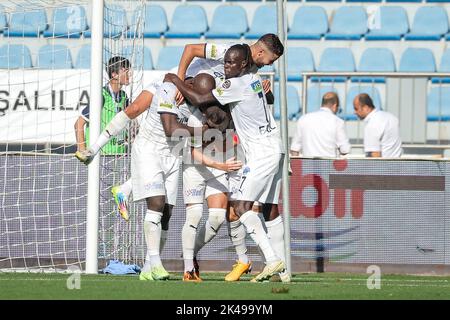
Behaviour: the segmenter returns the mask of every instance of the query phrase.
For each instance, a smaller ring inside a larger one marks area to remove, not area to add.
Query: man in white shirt
[[[399,158],[402,154],[402,144],[400,136],[399,121],[395,116],[387,112],[376,109],[371,98],[368,94],[363,93],[356,96],[353,103],[355,113],[359,118],[365,122],[364,137],[364,151],[368,157]]]
[[[298,121],[296,134],[292,141],[290,151],[292,156],[299,156],[300,154],[305,157],[328,157],[333,158],[347,154],[351,151],[351,146],[345,132],[344,121],[335,115],[339,109],[339,99],[337,94],[333,92],[328,92],[323,96],[321,108],[317,111],[303,115]]]

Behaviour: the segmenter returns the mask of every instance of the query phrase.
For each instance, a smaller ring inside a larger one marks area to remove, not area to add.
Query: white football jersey
[[[225,77],[223,63],[219,61],[199,58],[195,58],[188,68],[186,72],[186,77],[194,77],[200,73],[205,73],[209,74],[213,76],[216,82],[216,86],[217,86],[224,81]]]
[[[263,91],[262,80],[258,74],[249,73],[241,77],[228,79],[224,81],[222,85],[213,90],[212,92],[216,99],[223,105],[229,104],[235,128],[246,154],[257,152],[258,148],[261,152],[268,151],[278,153],[284,153],[281,142],[280,133],[267,102],[266,97]]]
[[[143,138],[148,140],[154,142],[157,151],[163,154],[169,154],[173,147],[180,141],[172,141],[171,137],[166,137],[160,116],[163,113],[170,113],[176,115],[179,123],[187,124],[189,117],[192,113],[193,108],[184,103],[178,107],[176,105],[175,96],[177,88],[171,83],[165,83],[159,82],[152,85],[155,92],[151,105],[141,123],[138,135],[139,139]],[[149,87],[148,91],[152,92]]]

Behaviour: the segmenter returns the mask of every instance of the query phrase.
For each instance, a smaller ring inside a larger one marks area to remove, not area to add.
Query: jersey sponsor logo
[[[252,90],[256,93],[262,93],[262,85],[260,81],[258,81],[260,80],[256,81],[252,83],[251,84]]]
[[[203,196],[203,190],[199,189],[187,189],[189,190],[185,190],[185,196],[192,196],[196,197]]]
[[[172,103],[162,102],[159,104],[159,107],[170,109],[174,108],[173,107],[173,104]]]
[[[145,184],[144,187],[146,190],[159,190],[164,189],[164,187],[163,183],[159,182],[153,182],[151,183]]]
[[[211,58],[216,58],[217,56],[217,49],[216,45],[212,44],[214,45],[211,45]]]
[[[230,80],[226,80],[222,85],[222,88],[226,89],[230,88],[231,84]]]
[[[216,88],[215,90],[219,96],[223,95],[223,90],[220,88]]]

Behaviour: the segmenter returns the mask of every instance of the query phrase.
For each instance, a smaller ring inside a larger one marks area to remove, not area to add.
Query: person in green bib
[[[115,56],[110,58],[106,67],[106,71],[110,80],[102,89],[102,94],[101,127],[102,131],[116,114],[125,109],[130,104],[126,92],[121,89],[130,83],[130,74],[131,64],[129,60],[120,56]],[[89,145],[89,105],[82,109],[74,125],[77,145],[77,153],[84,151]],[[127,201],[128,197],[131,192],[131,178],[123,184],[119,186],[114,186],[111,191],[118,206],[120,215],[127,221],[129,219],[127,207]],[[123,154],[127,152],[127,135],[125,131],[109,141],[101,150],[101,155],[112,155]]]

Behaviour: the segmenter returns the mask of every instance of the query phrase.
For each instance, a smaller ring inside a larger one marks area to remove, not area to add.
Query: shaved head
[[[216,86],[216,83],[214,77],[206,73],[201,73],[199,74],[193,78],[193,85],[195,90],[201,94],[205,94],[212,91]]]

